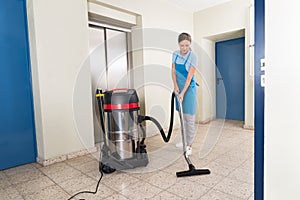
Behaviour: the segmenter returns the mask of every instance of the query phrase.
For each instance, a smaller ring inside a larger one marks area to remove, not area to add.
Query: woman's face
[[[189,50],[190,49],[190,45],[191,45],[190,41],[186,40],[182,40],[184,41],[179,42],[179,46],[181,54],[185,55]]]

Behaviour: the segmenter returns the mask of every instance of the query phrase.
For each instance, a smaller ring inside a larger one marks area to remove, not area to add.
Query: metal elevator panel
[[[99,116],[99,112],[98,105],[95,98],[95,92],[98,87],[104,91],[108,89],[109,90],[116,88],[128,88],[128,80],[127,71],[128,67],[127,48],[127,43],[126,32],[115,30],[109,29],[104,27],[96,26],[90,23],[89,32],[89,58],[91,73],[92,84],[93,110],[94,132],[95,143],[102,141],[102,136],[100,127]]]
[[[107,88],[106,67],[106,60],[105,55],[106,57],[105,48],[105,32],[104,28],[98,27],[89,27],[89,59],[91,72],[92,88],[92,97],[93,113],[94,131],[94,135],[95,141],[96,143],[101,141],[101,134],[99,118],[99,112],[98,105],[95,98],[95,92],[97,88],[101,88],[103,89]]]
[[[126,33],[121,31],[107,29],[107,50],[108,72],[108,87],[109,89],[118,88],[126,88],[128,87],[127,68],[128,64],[127,55],[127,50]]]

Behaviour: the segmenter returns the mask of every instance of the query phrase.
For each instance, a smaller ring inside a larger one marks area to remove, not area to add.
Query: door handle
[[[219,77],[217,77],[216,80],[217,84],[221,83],[219,82],[224,80],[222,79],[224,78]]]

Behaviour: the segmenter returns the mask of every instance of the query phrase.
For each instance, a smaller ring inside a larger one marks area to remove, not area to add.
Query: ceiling
[[[201,10],[227,2],[232,0],[167,0],[170,2],[168,3],[176,4],[177,6],[182,8],[188,11],[196,12],[197,11]]]

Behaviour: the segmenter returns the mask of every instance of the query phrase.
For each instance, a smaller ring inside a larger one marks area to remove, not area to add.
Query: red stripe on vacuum
[[[104,104],[104,109],[108,110],[112,110],[125,109],[130,109],[139,108],[139,103],[131,103],[129,104]]]

